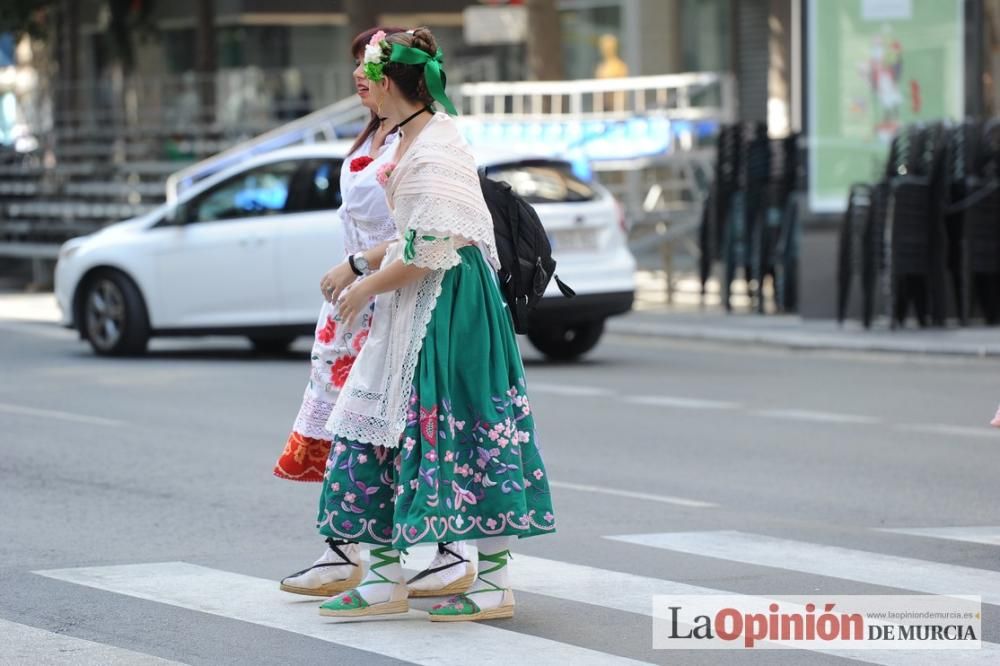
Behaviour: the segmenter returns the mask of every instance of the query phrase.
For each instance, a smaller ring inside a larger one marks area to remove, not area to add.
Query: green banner
[[[872,182],[881,178],[892,135],[905,124],[921,121],[962,119],[964,102],[963,0],[810,0],[808,6],[808,29],[807,40],[809,71],[807,93],[809,144],[809,207],[816,212],[843,212],[851,183]]]

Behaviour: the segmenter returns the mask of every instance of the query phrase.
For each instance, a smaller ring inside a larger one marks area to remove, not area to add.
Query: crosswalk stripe
[[[75,666],[106,666],[110,664],[126,664],[138,666],[180,666],[182,662],[173,661],[113,646],[90,641],[0,619],[0,664],[30,664],[34,666],[53,666],[71,663]]]
[[[549,481],[549,487],[610,495],[628,498],[659,502],[692,508],[712,508],[719,505],[709,502],[679,497],[653,494],[598,486],[557,481]]]
[[[961,527],[922,528],[879,528],[878,531],[907,535],[927,537],[950,540],[1000,546],[1000,526],[963,526]]]
[[[964,437],[992,438],[997,440],[997,434],[995,430],[985,425],[981,427],[963,426],[940,424],[899,424],[893,427],[901,431]]]
[[[549,384],[537,382],[531,382],[528,387],[529,393],[542,393],[575,397],[600,397],[611,395],[611,391],[597,387],[553,384]]]
[[[879,423],[879,419],[874,417],[858,415],[808,410],[786,409],[771,409],[769,410],[759,410],[751,413],[765,417],[810,422],[856,424],[869,425]]]
[[[875,585],[936,594],[964,594],[980,596],[984,603],[1000,604],[1000,572],[985,570],[834,546],[809,543],[735,531],[717,531],[661,533],[613,536],[607,538],[623,542],[732,561],[860,582]]]
[[[597,666],[642,663],[630,659],[478,623],[433,623],[413,611],[405,615],[373,618],[383,626],[365,626],[370,620],[340,621],[319,617],[315,604],[303,604],[301,600],[279,591],[274,581],[204,567],[182,562],[145,564],[39,571],[34,573],[55,579],[152,601],[287,631],[413,663],[440,666],[469,664],[469,647],[475,647],[475,662],[481,665],[519,663],[568,663]]]
[[[737,403],[713,400],[673,396],[664,396],[651,395],[647,396],[631,396],[622,398],[623,402],[639,405],[687,409],[735,409],[739,407]]]
[[[652,596],[657,595],[704,595],[735,594],[731,591],[697,586],[669,580],[648,577],[524,555],[516,555],[512,565],[511,578],[517,587],[535,593],[575,602],[590,604],[636,614],[652,616]],[[887,666],[936,666],[942,662],[941,652],[922,650],[823,650],[822,653]],[[948,650],[948,658],[952,663],[973,664],[1000,664],[1000,644],[983,642],[980,650]]]
[[[123,421],[53,410],[43,409],[7,403],[0,403],[0,413],[6,413],[68,421],[73,422],[112,427],[118,427],[126,425]]]

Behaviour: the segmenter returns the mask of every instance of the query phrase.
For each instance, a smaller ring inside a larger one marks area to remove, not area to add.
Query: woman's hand
[[[348,285],[341,293],[338,300],[338,309],[342,321],[349,329],[353,324],[354,320],[364,309],[369,307],[369,302],[372,294],[366,284],[369,280],[362,280]]]
[[[327,301],[333,303],[338,298],[345,288],[352,284],[358,277],[351,268],[349,264],[345,261],[329,270],[321,279],[320,285],[323,296]]]

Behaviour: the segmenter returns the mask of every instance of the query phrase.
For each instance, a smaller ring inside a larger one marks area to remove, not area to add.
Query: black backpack
[[[519,195],[513,191],[508,183],[491,179],[480,173],[481,190],[493,220],[496,245],[501,268],[498,272],[501,290],[508,304],[512,317],[515,331],[522,334],[528,332],[531,312],[542,297],[550,280],[554,277],[561,292],[567,297],[575,296],[575,292],[554,275],[556,263],[551,254],[551,247],[543,226],[533,207]]]

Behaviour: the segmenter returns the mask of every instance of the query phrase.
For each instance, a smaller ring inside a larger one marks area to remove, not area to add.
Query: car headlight
[[[65,246],[60,249],[58,256],[59,260],[63,260],[67,259],[77,252],[80,246],[73,246],[65,247]]]
[[[69,258],[75,254],[79,250],[83,243],[82,244],[83,237],[78,237],[65,242],[60,248],[58,255],[58,260],[64,260]]]

